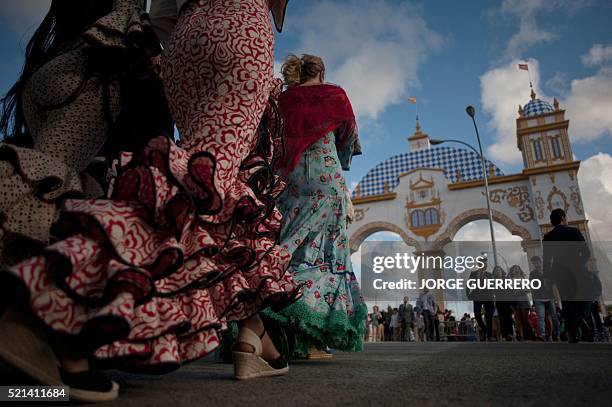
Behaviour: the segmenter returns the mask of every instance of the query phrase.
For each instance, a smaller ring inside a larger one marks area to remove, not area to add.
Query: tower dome
[[[526,117],[534,116],[538,116],[545,113],[553,112],[554,110],[552,106],[547,102],[537,98],[535,93],[532,89],[531,95],[531,99],[528,103],[523,106],[522,111],[522,115]]]

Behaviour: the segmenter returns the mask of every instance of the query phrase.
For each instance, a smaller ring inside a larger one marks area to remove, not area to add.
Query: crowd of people
[[[433,293],[426,289],[417,299],[415,305],[411,303],[409,297],[404,297],[403,302],[397,307],[388,306],[387,310],[381,310],[378,305],[373,306],[372,313],[367,314],[366,325],[366,334],[365,341],[370,342],[393,341],[440,341],[440,320],[452,317],[452,311],[446,310],[442,316]]]
[[[496,305],[491,321],[492,333],[490,339],[486,337],[487,329],[480,326],[474,316],[469,313],[464,313],[458,321],[452,310],[446,309],[442,312],[438,307],[433,327],[434,332],[433,341],[524,341],[521,330],[525,327],[518,324],[511,311],[509,318],[510,334],[503,336],[501,328],[501,319]],[[403,302],[397,307],[388,306],[386,310],[380,310],[379,306],[373,306],[372,311],[367,317],[365,342],[374,342],[411,341],[418,342],[431,341],[426,334],[425,322],[422,312],[416,307],[408,303],[410,311],[400,314],[400,307],[405,306]],[[557,342],[568,340],[568,332],[564,313],[559,305],[555,305],[554,314],[547,314],[545,318],[545,326],[544,331],[540,331],[540,321],[536,307],[532,305],[528,311],[529,329],[533,334],[529,339],[537,341]],[[600,301],[593,301],[591,313],[582,323],[584,332],[581,336],[586,342],[612,342],[612,306],[602,310]]]
[[[588,245],[578,229],[568,226],[565,212],[561,209],[555,209],[549,214],[553,228],[543,239],[543,257],[533,256],[529,259],[531,268],[528,276],[519,265],[512,265],[507,272],[500,266],[494,266],[492,272],[488,272],[488,261],[482,267],[470,273],[469,280],[511,279],[516,280],[536,280],[540,282],[538,289],[528,290],[524,289],[496,290],[475,288],[466,290],[467,297],[473,304],[473,317],[467,312],[458,322],[450,310],[440,310],[432,293],[426,290],[418,297],[414,306],[409,301],[408,297],[396,308],[389,306],[385,312],[375,305],[367,318],[366,341],[412,340],[421,341],[438,341],[442,338],[451,340],[510,341],[532,340],[545,342],[562,341],[610,342],[610,320],[612,310],[605,311],[600,300],[602,287],[596,273],[589,271],[588,267],[591,257]]]

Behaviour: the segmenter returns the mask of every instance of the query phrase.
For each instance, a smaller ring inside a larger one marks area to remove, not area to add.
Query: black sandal
[[[102,374],[97,371],[92,370],[76,373],[67,372],[61,368],[59,370],[63,384],[70,387],[69,394],[70,398],[82,402],[104,402],[114,400],[118,397],[119,385]]]

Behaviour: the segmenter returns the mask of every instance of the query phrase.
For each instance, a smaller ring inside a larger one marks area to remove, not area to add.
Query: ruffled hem
[[[263,311],[262,315],[275,321],[285,328],[289,342],[289,346],[292,352],[292,357],[298,358],[307,356],[311,347],[323,349],[327,346],[333,349],[346,352],[355,352],[363,350],[363,344],[365,332],[365,322],[367,315],[367,307],[363,304],[359,304],[350,314],[343,310],[332,310],[328,313],[324,314],[316,312],[303,300],[299,300],[278,312],[268,309]]]
[[[0,189],[3,193],[0,197],[0,228],[2,236],[2,264],[8,265],[28,257],[31,251],[38,249],[49,243],[51,226],[57,219],[57,209],[62,200],[68,197],[96,197],[104,195],[99,183],[86,173],[79,174],[75,169],[37,150],[19,147],[4,143],[0,147]]]
[[[45,249],[43,255],[25,261],[9,270],[27,286],[31,310],[49,327],[57,333],[78,337],[85,353],[95,351],[94,358],[103,359],[105,364],[139,370],[170,370],[206,354],[219,345],[217,330],[225,328],[228,321],[248,318],[266,307],[281,308],[295,301],[300,292],[286,269],[292,256],[277,244],[281,216],[273,202],[285,186],[272,174],[270,162],[274,158],[272,136],[266,131],[259,131],[260,142],[242,163],[238,177],[220,202],[212,179],[216,164],[214,156],[205,152],[192,154],[182,149],[166,136],[155,137],[141,153],[125,156],[113,187],[112,200],[67,200],[55,230],[63,239]],[[221,213],[227,218],[225,222],[212,223],[210,213]],[[264,117],[272,115],[269,107]]]

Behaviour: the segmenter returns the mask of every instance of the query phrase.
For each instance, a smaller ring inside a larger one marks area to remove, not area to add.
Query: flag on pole
[[[528,64],[518,64],[518,66],[520,70],[524,70],[528,71]]]
[[[407,99],[410,103],[414,104],[418,103],[417,102],[416,96],[411,96]]]

